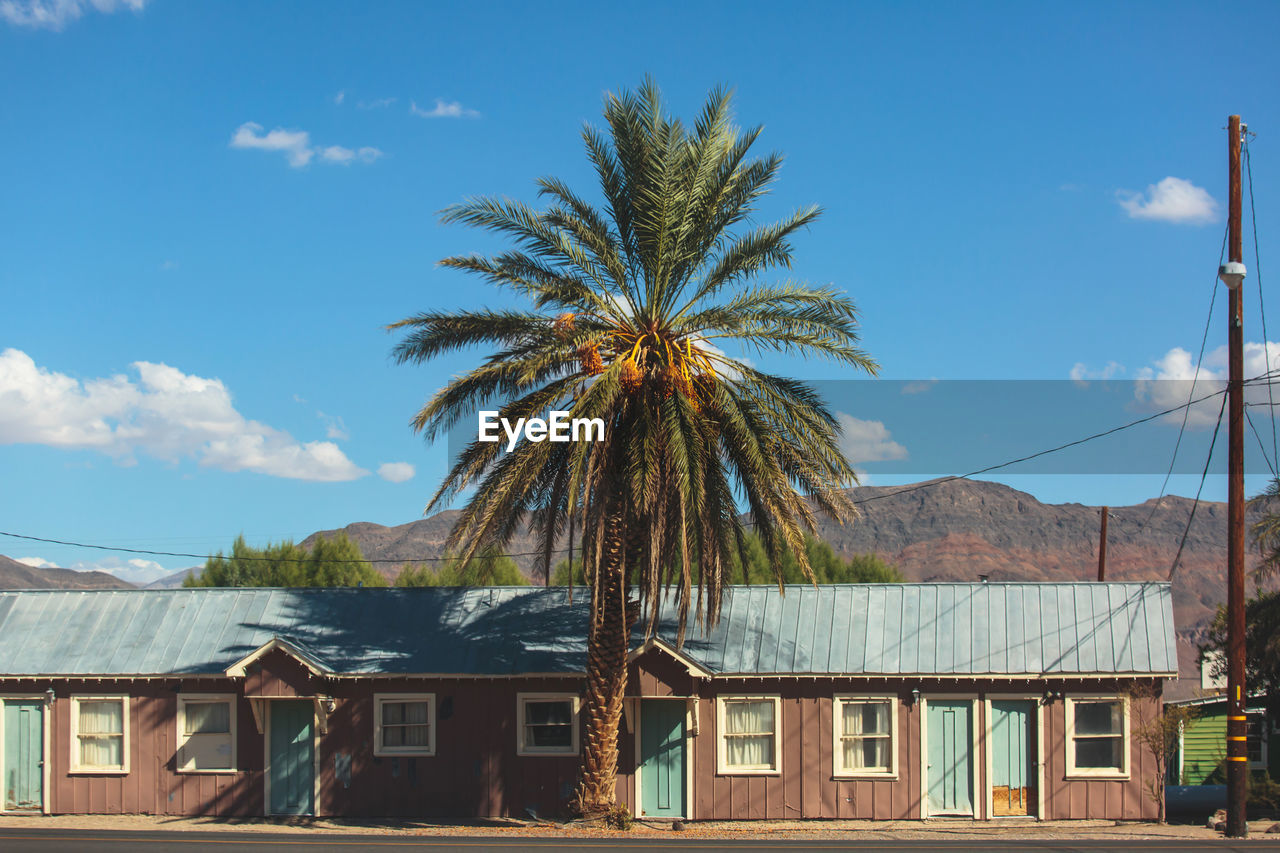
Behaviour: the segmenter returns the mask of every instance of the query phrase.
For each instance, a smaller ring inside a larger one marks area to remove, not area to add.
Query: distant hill
[[[145,585],[143,588],[148,589],[168,589],[181,587],[185,578],[192,573],[197,573],[203,570],[203,566],[197,566],[178,571],[160,578]]]
[[[863,515],[849,526],[822,520],[818,534],[843,556],[872,552],[896,564],[911,581],[958,580],[977,581],[982,574],[993,580],[1055,581],[1096,579],[1100,508],[1078,504],[1044,504],[1029,494],[992,482],[957,480],[903,493],[904,487],[862,487],[850,490]],[[1225,592],[1225,503],[1200,502],[1173,583],[1175,620],[1178,627],[1180,664],[1184,679],[1196,675],[1196,647]],[[1107,577],[1113,580],[1166,580],[1193,505],[1191,499],[1170,496],[1136,505],[1110,508]],[[363,522],[313,534],[300,544],[308,546],[318,537],[346,533],[369,559],[403,561],[439,556],[457,511],[449,511],[395,527]],[[537,551],[535,539],[523,530],[510,542],[509,552]],[[526,574],[535,566],[535,557],[515,558]],[[398,564],[377,565],[390,578],[399,572]]]
[[[0,589],[133,589],[134,585],[101,571],[78,571],[60,568],[34,568],[0,554]]]

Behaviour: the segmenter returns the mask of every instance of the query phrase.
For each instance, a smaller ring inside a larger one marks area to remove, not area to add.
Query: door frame
[[[264,781],[264,816],[273,816],[277,813],[271,812],[271,744],[270,740],[271,730],[272,711],[270,703],[276,701],[293,701],[306,702],[312,705],[312,709],[313,791],[313,806],[311,815],[294,815],[301,816],[320,817],[320,803],[320,753],[319,726],[312,697],[281,697],[254,697],[266,700],[263,725]]]
[[[938,702],[969,702],[971,716],[969,752],[972,792],[971,801],[972,811],[970,815],[948,813],[935,815],[939,817],[970,817],[975,820],[982,819],[981,808],[985,803],[983,798],[979,796],[979,763],[980,759],[979,738],[984,732],[984,725],[980,725],[979,712],[981,704],[977,693],[939,694],[921,697],[917,702],[920,712],[920,819],[926,819],[932,816],[929,811],[928,738],[928,705],[930,698]]]
[[[676,817],[660,817],[650,816],[645,819],[654,820],[671,820],[676,819],[691,820],[693,811],[693,759],[695,750],[691,748],[690,740],[696,733],[695,706],[698,697],[686,696],[639,696],[630,698],[634,703],[634,713],[630,716],[633,730],[635,806],[634,813],[637,819],[643,815],[642,747],[641,732],[642,706],[644,701],[657,700],[674,702],[683,701],[685,709],[685,719],[683,745],[685,772],[685,786],[682,814]]]
[[[51,776],[50,758],[51,754],[51,704],[47,694],[6,694],[0,694],[0,774],[4,770],[4,717],[3,708],[8,700],[40,702],[42,710],[41,716],[42,722],[41,789],[41,814],[51,814],[50,780]],[[4,798],[0,795],[0,814],[21,814],[27,812],[7,811],[4,807]]]
[[[1035,749],[1034,760],[1037,784],[1037,799],[1035,820],[1044,821],[1045,785],[1044,738],[1044,707],[1041,701],[1043,695],[1024,693],[987,693],[984,699],[985,723],[984,729],[985,749],[985,774],[987,782],[985,789],[985,808],[988,819],[1006,819],[1025,820],[1028,816],[1010,815],[994,816],[992,786],[994,763],[991,726],[993,719],[992,701],[1027,701],[1032,703],[1035,709],[1035,736],[1029,745]]]

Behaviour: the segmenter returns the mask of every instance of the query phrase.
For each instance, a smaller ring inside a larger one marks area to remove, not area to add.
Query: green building
[[[1226,696],[1215,695],[1201,698],[1168,702],[1167,706],[1196,706],[1199,715],[1185,726],[1180,738],[1178,753],[1169,764],[1169,784],[1189,786],[1226,784],[1225,766],[1227,710]],[[1246,713],[1248,717],[1248,766],[1251,773],[1269,773],[1272,779],[1280,780],[1280,734],[1276,729],[1277,720],[1268,720],[1261,696],[1251,697]]]

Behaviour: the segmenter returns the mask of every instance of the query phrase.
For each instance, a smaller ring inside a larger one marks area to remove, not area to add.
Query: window
[[[780,715],[780,698],[776,696],[759,697],[735,697],[718,699],[718,772],[722,774],[749,774],[764,773],[771,774],[780,772],[780,758],[777,743]]]
[[[836,696],[833,703],[834,755],[834,775],[838,777],[896,777],[896,741],[897,719],[895,698],[886,696],[859,697],[847,696]]]
[[[1247,745],[1248,766],[1255,769],[1265,770],[1267,766],[1267,750],[1265,722],[1265,715],[1258,713],[1249,713],[1247,719]]]
[[[226,772],[236,770],[236,705],[234,695],[179,695],[177,728],[178,734],[178,772]]]
[[[579,701],[577,695],[565,694],[519,694],[517,698],[518,712],[518,733],[517,754],[522,755],[562,755],[577,754],[579,750],[577,719]]]
[[[1066,722],[1068,735],[1067,776],[1124,778],[1128,777],[1129,731],[1128,704],[1123,698],[1067,698],[1066,703]]]
[[[127,773],[129,748],[128,727],[128,696],[72,696],[72,709],[71,768],[74,773]]]
[[[375,710],[374,755],[391,755],[433,756],[436,752],[435,699],[434,694],[375,694]]]

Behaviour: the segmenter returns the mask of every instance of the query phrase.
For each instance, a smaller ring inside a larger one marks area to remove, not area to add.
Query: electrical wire
[[[1124,431],[1185,409],[1218,396],[1226,397],[1224,389],[1209,393],[1187,402],[1081,438],[959,475],[952,475],[889,492],[851,501],[855,505],[862,505],[937,486],[956,481],[968,479],[1088,443]],[[212,559],[212,555],[109,546],[21,534],[8,531],[0,531],[0,536],[30,541],[96,550],[155,556],[183,557],[204,560]],[[329,560],[334,563],[377,563],[400,564],[422,562],[449,561],[455,557],[442,555],[405,558],[390,558],[353,560]],[[244,557],[235,558],[245,561],[268,562],[306,562],[309,558]],[[547,552],[538,550],[534,551],[481,555],[493,558],[537,556]],[[1270,372],[1243,381],[1246,386],[1272,377]],[[565,553],[569,548],[552,549],[551,553]]]
[[[1227,401],[1227,395],[1224,393],[1222,403],[1209,448],[1200,483],[1185,527],[1167,579],[1171,582],[1179,565],[1180,559],[1190,531],[1208,473]]]
[[[1185,432],[1190,409],[1189,405],[1185,411],[1175,444],[1171,460],[1159,493],[1152,505],[1151,511],[1136,532],[1141,533],[1151,521],[1161,505],[1161,500],[1165,494],[1175,466],[1182,439]],[[1194,373],[1188,396],[1190,398],[1194,394],[1206,347],[1218,290],[1218,280],[1215,272],[1211,293],[1211,300]],[[1229,234],[1229,226],[1224,231],[1220,250],[1219,267],[1225,255],[1225,251]],[[1268,363],[1267,368],[1269,374],[1270,368]]]
[[[1248,133],[1246,134],[1242,147],[1248,180],[1251,220],[1255,254],[1255,275],[1257,279],[1265,365],[1269,373],[1271,369],[1269,340],[1266,321],[1258,238],[1251,166],[1251,156]],[[1271,415],[1273,446],[1272,457],[1273,463],[1269,462],[1274,478],[1276,474],[1276,466],[1280,464],[1280,444],[1277,439],[1277,429],[1275,413],[1275,403],[1270,383],[1268,383],[1268,401]],[[1265,458],[1265,448],[1263,452]]]

